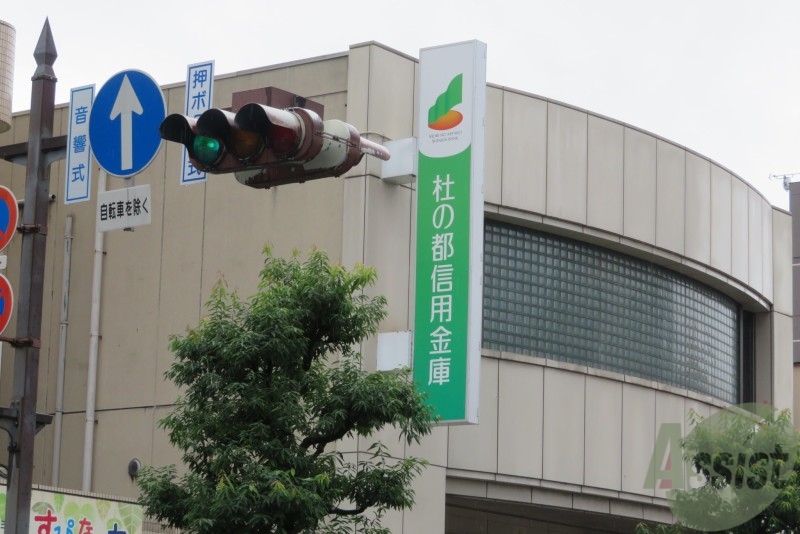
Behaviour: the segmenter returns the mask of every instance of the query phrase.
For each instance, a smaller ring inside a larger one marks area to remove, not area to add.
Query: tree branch
[[[365,505],[355,509],[347,510],[341,509],[337,507],[333,506],[329,508],[329,513],[344,516],[352,516],[361,514],[366,511],[366,510],[375,503],[369,505]]]
[[[356,420],[350,415],[340,426],[340,430],[332,431],[325,434],[320,434],[307,436],[301,443],[300,445],[304,450],[312,446],[316,446],[316,451],[314,456],[319,456],[322,452],[327,444],[340,439],[344,437],[348,431],[352,430]],[[352,410],[348,410],[348,413],[352,413]]]
[[[346,435],[352,425],[349,421],[343,425],[343,430],[321,435],[311,436],[306,437],[300,444],[301,448],[306,449],[312,446],[317,446],[318,452],[314,455],[318,455],[322,452],[319,450],[320,446],[324,449],[327,444],[342,438]]]

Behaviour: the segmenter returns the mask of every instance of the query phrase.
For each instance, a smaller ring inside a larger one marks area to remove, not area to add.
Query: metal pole
[[[43,152],[43,140],[52,137],[56,78],[52,67],[57,54],[48,19],[46,20],[34,53],[37,68],[32,78],[32,86],[25,194],[25,203],[20,230],[22,234],[16,347],[14,365],[14,390],[11,408],[18,411],[17,443],[10,446],[8,490],[6,509],[6,533],[28,534],[29,530],[34,451],[34,439],[37,429],[36,403],[38,391],[38,375],[48,214],[49,181],[49,166]]]
[[[51,485],[58,488],[60,477],[60,469],[64,399],[66,348],[69,306],[72,244],[73,238],[73,215],[68,215],[65,220],[64,250],[62,276],[62,291],[58,353],[56,393],[54,420],[53,456]]]
[[[83,463],[82,490],[87,492],[92,490],[94,436],[96,421],[97,375],[100,334],[100,318],[103,262],[104,252],[104,233],[97,228],[95,234],[90,320],[90,331],[89,352],[87,366],[86,405],[84,442]],[[101,168],[97,188],[98,199],[106,190],[107,182],[107,172]]]

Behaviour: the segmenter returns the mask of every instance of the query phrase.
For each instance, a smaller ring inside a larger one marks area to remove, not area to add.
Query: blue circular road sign
[[[146,73],[135,70],[125,70],[111,77],[98,92],[92,107],[89,123],[89,136],[92,150],[99,165],[110,174],[125,178],[129,177],[143,170],[153,160],[161,144],[159,126],[166,116],[166,108],[162,91],[156,82]]]

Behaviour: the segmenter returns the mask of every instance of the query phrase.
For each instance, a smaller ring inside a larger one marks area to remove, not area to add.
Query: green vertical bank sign
[[[482,288],[484,145],[486,75],[486,45],[477,41],[424,49],[420,54],[420,97],[418,150],[415,314],[413,374],[418,386],[426,395],[441,423],[478,423]]]

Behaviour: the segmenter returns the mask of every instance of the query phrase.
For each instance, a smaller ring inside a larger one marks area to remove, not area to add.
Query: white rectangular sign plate
[[[150,184],[124,188],[99,193],[97,208],[97,225],[98,231],[105,231],[128,228],[150,224],[152,207],[150,196]]]

